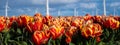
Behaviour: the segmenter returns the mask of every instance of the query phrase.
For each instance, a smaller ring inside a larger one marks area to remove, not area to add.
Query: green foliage
[[[31,38],[31,34],[27,31],[26,32],[25,28],[19,29],[21,28],[16,27],[18,28],[11,27],[13,28],[10,28],[8,31],[4,31],[0,33],[0,45],[33,45]]]

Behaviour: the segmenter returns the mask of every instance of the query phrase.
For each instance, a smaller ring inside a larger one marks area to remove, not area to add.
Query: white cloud
[[[17,11],[23,13],[25,11],[22,9],[17,9]]]
[[[85,8],[96,8],[97,4],[96,6],[96,3],[80,3],[80,7]]]
[[[55,11],[57,9],[55,8],[49,8],[50,11]]]
[[[26,8],[27,11],[33,11],[29,8]]]
[[[63,7],[65,8],[77,8],[78,7],[77,4],[68,4]]]
[[[80,0],[49,0],[49,3],[54,4],[65,4],[78,2]],[[32,0],[32,3],[35,4],[45,4],[46,2],[46,0]]]
[[[120,2],[114,2],[110,4],[111,7],[118,6],[120,6]]]

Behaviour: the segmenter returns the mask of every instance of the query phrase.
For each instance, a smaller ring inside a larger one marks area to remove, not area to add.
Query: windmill
[[[116,12],[115,7],[114,9],[114,17],[116,14],[115,15]]]
[[[94,11],[92,11],[92,15],[94,15]]]
[[[46,15],[49,15],[49,0],[46,0]]]
[[[58,16],[62,15],[61,14],[60,10],[58,10]]]
[[[105,0],[103,0],[103,4],[104,10],[104,14],[106,17],[106,4]]]
[[[36,8],[35,13],[38,13],[38,8]]]
[[[79,13],[77,10],[76,14],[78,17],[78,13]]]
[[[74,10],[74,16],[77,16],[77,12],[75,7]]]
[[[8,14],[8,0],[6,1],[5,10],[5,15],[7,18]]]
[[[96,6],[96,15],[98,15],[98,10]]]

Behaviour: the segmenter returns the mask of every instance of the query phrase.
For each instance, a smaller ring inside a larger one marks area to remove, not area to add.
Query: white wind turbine
[[[5,10],[5,15],[7,18],[8,14],[8,0],[6,1]]]
[[[60,10],[58,10],[58,16],[62,15],[61,14]]]
[[[46,0],[46,15],[49,15],[49,0]]]
[[[115,15],[116,12],[115,7],[114,9],[114,17],[116,14]]]
[[[78,13],[79,13],[77,10],[76,14],[78,17]]]
[[[38,8],[36,8],[35,13],[38,13]]]
[[[106,17],[106,4],[105,0],[103,0],[103,4],[104,10],[104,14]]]
[[[75,7],[74,10],[74,16],[77,16],[77,12]]]
[[[98,10],[96,6],[96,15],[98,15]]]

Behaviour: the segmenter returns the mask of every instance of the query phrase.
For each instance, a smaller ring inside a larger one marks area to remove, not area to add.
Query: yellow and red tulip
[[[92,16],[89,14],[85,14],[87,15],[83,17],[85,21],[92,19]]]
[[[63,35],[64,31],[64,28],[58,25],[59,26],[54,26],[56,25],[52,26],[51,30],[50,28],[50,34],[51,32],[52,39],[56,39]]]
[[[16,21],[17,21],[19,27],[20,26],[26,26],[28,24],[30,24],[28,23],[33,21],[33,18],[29,16],[25,15],[21,15],[23,16],[19,16]]]
[[[68,30],[67,29],[65,33],[66,39],[66,43],[70,43],[72,39],[71,39],[73,35],[74,34],[76,34],[74,33],[78,30],[76,30],[77,28],[73,26],[71,27],[69,27]]]
[[[88,25],[83,27],[81,31],[82,35],[87,38],[90,37],[95,38],[93,37],[98,37],[102,35],[102,30],[100,25],[98,24],[90,24]]]
[[[41,45],[46,43],[50,37],[50,33],[42,31],[35,31],[32,37],[33,41],[35,44],[36,45]]]
[[[115,29],[119,28],[119,21],[115,20],[113,17],[109,17],[105,19],[107,20],[104,22],[104,26],[106,26],[108,28]]]
[[[43,26],[43,23],[39,21],[34,21],[36,22],[31,22],[27,25],[27,29],[31,32],[33,32],[37,30],[42,30]]]

